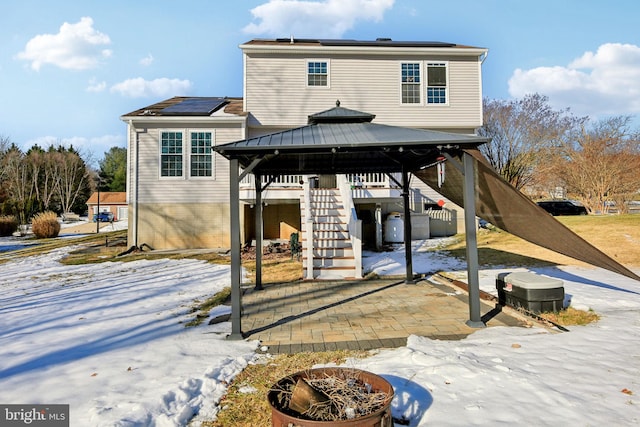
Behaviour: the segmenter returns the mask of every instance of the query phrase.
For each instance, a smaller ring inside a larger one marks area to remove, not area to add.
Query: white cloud
[[[89,80],[89,85],[86,89],[87,92],[96,92],[94,93],[102,92],[106,89],[107,85],[106,81],[98,82],[94,79]]]
[[[604,115],[633,115],[640,112],[640,47],[630,44],[608,43],[600,46],[596,52],[589,51],[565,66],[541,67],[528,70],[516,69],[509,82],[509,94],[514,97],[521,97],[529,93],[538,93],[548,96],[551,104],[557,108],[569,108],[578,115],[588,115],[594,118]]]
[[[139,60],[140,65],[147,66],[149,66],[153,63],[154,59],[154,58],[150,53],[145,57]]]
[[[164,78],[160,78],[149,81],[139,77],[139,78],[128,79],[112,86],[110,92],[118,93],[124,96],[133,98],[150,97],[167,97],[172,96],[185,95],[191,90],[192,84],[189,80],[184,80]]]
[[[243,32],[251,34],[284,37],[291,35],[295,37],[314,37],[339,38],[354,26],[357,21],[370,21],[377,22],[382,20],[385,11],[393,6],[395,0],[334,0],[314,1],[292,0],[271,0],[251,10],[255,22],[244,27]]]
[[[89,17],[82,17],[79,22],[74,24],[64,23],[57,34],[47,34],[37,35],[28,42],[24,50],[16,55],[20,59],[31,62],[31,68],[37,71],[45,64],[50,64],[64,69],[79,70],[94,68],[99,64],[100,60],[111,56],[112,52],[103,47],[111,43],[109,36],[98,31],[93,28],[93,20]]]

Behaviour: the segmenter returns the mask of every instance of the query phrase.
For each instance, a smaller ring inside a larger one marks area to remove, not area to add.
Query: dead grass
[[[600,318],[600,316],[592,310],[586,311],[580,310],[570,307],[565,310],[562,310],[558,312],[549,312],[541,313],[540,316],[552,322],[565,326],[586,325],[593,322],[597,322]]]
[[[293,373],[307,369],[319,364],[327,364],[331,363],[340,364],[345,362],[347,358],[361,358],[369,356],[370,352],[339,350],[340,351],[314,353],[306,352],[293,354],[279,355],[269,358],[265,356],[264,363],[251,364],[239,374],[229,386],[226,394],[219,404],[220,410],[215,421],[206,421],[202,423],[202,427],[263,427],[271,426],[271,408],[266,397],[268,392],[277,381]]]
[[[587,216],[577,216],[555,217],[561,222],[584,239],[617,261],[626,266],[640,266],[640,217],[636,215],[616,215],[604,216],[591,215]],[[579,261],[533,244],[501,230],[489,230],[481,229],[478,234],[478,253],[480,264],[485,267],[498,265],[511,266],[524,266],[537,267],[555,265],[585,265]],[[451,255],[460,258],[465,258],[465,240],[461,237],[457,243],[443,249]]]
[[[290,282],[298,281],[303,279],[303,275],[302,262],[295,259],[291,259],[290,255],[282,253],[282,256],[263,260],[262,265],[262,284]],[[248,281],[255,284],[256,265],[254,260],[243,261],[243,266],[247,271]]]
[[[230,264],[230,257],[214,252],[191,252],[187,251],[183,252],[150,252],[138,251],[122,256],[118,256],[128,249],[124,246],[115,246],[93,245],[70,253],[60,262],[67,265],[73,265],[114,261],[123,262],[129,262],[143,259],[147,260],[166,259],[196,259],[205,261],[216,264]]]
[[[45,253],[58,248],[74,245],[85,245],[89,248],[104,246],[106,242],[112,242],[126,239],[127,234],[126,230],[122,230],[112,232],[80,236],[81,237],[67,238],[29,239],[29,242],[33,241],[34,245],[11,252],[9,256],[4,256],[0,259],[0,263],[6,262],[13,259]],[[123,247],[118,250],[122,251]],[[101,260],[94,262],[101,262]]]
[[[217,306],[224,304],[229,300],[231,293],[231,288],[226,286],[223,290],[201,302],[197,300],[195,301],[190,313],[196,313],[196,317],[192,320],[185,324],[185,327],[191,327],[199,325],[206,319],[209,317],[210,310]]]

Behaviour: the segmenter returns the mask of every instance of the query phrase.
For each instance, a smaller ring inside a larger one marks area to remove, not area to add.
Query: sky
[[[489,54],[483,65],[483,96],[492,99],[522,98],[528,93],[544,94],[555,109],[570,109],[571,113],[596,119],[610,115],[640,116],[640,33],[637,29],[640,3],[635,0],[450,0],[445,4],[431,0],[247,0],[231,1],[189,0],[143,0],[79,1],[24,0],[5,4],[0,19],[0,136],[27,150],[30,146],[73,145],[95,163],[113,146],[126,147],[126,126],[119,116],[173,96],[242,96],[242,57],[239,45],[255,38],[295,37],[370,40],[385,36],[398,41],[439,41],[489,48]]]
[[[184,323],[194,318],[188,307],[230,284],[230,267],[191,259],[177,260],[162,259],[65,266],[58,261],[74,248],[69,246],[44,255],[19,256],[3,264],[0,280],[0,404],[70,404],[71,425],[93,427],[184,427],[197,412],[193,427],[214,417],[229,382],[250,363],[270,363],[269,355],[257,355],[258,341],[228,341],[224,337],[232,331],[230,322],[209,325],[207,319],[198,327],[184,328]],[[480,288],[496,296],[495,277],[504,271],[529,271],[564,281],[565,298],[575,309],[593,309],[602,319],[587,326],[572,326],[564,333],[540,327],[490,327],[478,330],[463,340],[449,341],[410,336],[405,347],[375,351],[369,358],[348,360],[343,366],[361,369],[380,375],[392,384],[396,393],[391,405],[392,417],[410,419],[410,426],[531,426],[572,425],[640,426],[640,282],[601,269],[573,266],[509,269],[497,266],[480,271]],[[413,263],[416,274],[442,270],[465,281],[465,261],[443,257],[436,251],[424,250],[442,243],[442,238],[413,242]],[[400,244],[394,252],[366,253],[364,270],[393,275],[404,275],[404,247]],[[0,253],[34,242],[23,238],[0,238]],[[228,306],[217,306],[210,314],[211,319],[231,311]],[[245,393],[256,393],[249,387],[244,387]]]

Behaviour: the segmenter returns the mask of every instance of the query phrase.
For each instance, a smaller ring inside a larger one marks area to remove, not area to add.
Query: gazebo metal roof
[[[237,159],[243,168],[249,167],[258,157],[262,160],[255,167],[255,172],[265,175],[292,174],[296,173],[321,174],[378,172],[389,173],[404,170],[414,171],[433,163],[441,154],[443,150],[458,150],[476,147],[488,141],[487,138],[470,135],[424,130],[371,123],[374,115],[344,108],[338,105],[334,108],[309,116],[309,125],[218,146],[214,149],[229,159]]]

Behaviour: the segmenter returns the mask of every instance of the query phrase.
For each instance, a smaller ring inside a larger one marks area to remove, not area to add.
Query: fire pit
[[[283,378],[276,383],[268,394],[268,399],[272,409],[272,427],[348,426],[369,427],[393,427],[390,405],[394,395],[393,387],[384,378],[369,372],[356,369],[331,367],[301,371]]]

